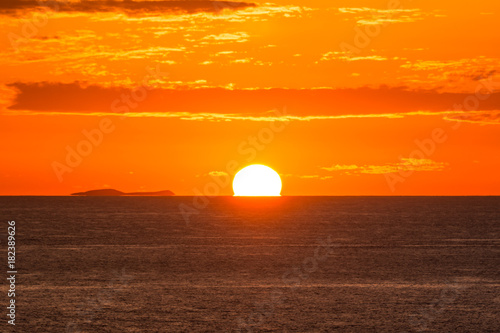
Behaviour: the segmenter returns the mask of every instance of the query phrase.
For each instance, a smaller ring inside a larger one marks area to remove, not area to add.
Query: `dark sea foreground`
[[[195,202],[193,197],[0,197],[2,258],[5,277],[7,269],[6,236],[8,220],[16,220],[16,261],[18,270],[16,292],[16,332],[426,332],[500,332],[500,197],[313,197],[243,198],[221,197]],[[15,331],[6,323],[7,285],[3,276],[0,332]]]

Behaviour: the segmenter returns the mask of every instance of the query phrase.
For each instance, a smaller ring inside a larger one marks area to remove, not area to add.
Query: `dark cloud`
[[[91,13],[98,12],[123,12],[129,15],[135,15],[156,13],[169,12],[185,12],[189,13],[204,12],[218,12],[226,8],[234,10],[257,6],[253,3],[230,1],[186,0],[162,1],[136,1],[126,0],[122,1],[110,0],[82,1],[77,2],[59,1],[14,0],[0,0],[0,13],[5,14],[15,14],[21,11],[31,10],[43,7],[56,11],[67,12],[87,12]]]
[[[480,81],[486,79],[487,79],[497,74],[499,72],[496,70],[482,70],[475,74],[476,75],[469,76],[472,80],[476,81]]]
[[[472,95],[464,93],[441,93],[431,90],[409,90],[403,87],[394,88],[381,87],[378,88],[293,90],[289,89],[236,90],[228,90],[220,88],[188,89],[183,90],[167,89],[154,89],[148,92],[146,98],[130,111],[137,112],[176,112],[254,115],[262,114],[273,109],[287,107],[289,114],[300,116],[327,116],[377,114],[393,114],[420,111],[436,112],[454,110],[455,105],[467,105],[471,100]],[[111,113],[117,111],[111,108],[112,102],[132,93],[130,89],[114,87],[109,88],[94,85],[84,86],[77,82],[68,84],[43,82],[39,83],[18,83],[9,84],[9,87],[16,89],[18,93],[9,110],[27,110],[41,112],[76,112],[80,113],[95,112]],[[500,110],[500,92],[490,94],[487,99],[480,101],[477,110]],[[115,105],[124,106],[124,101]]]

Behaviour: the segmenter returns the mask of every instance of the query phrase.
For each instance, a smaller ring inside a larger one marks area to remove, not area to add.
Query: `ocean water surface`
[[[18,270],[16,332],[500,332],[500,197],[304,197],[248,198],[218,197],[204,200],[192,197],[0,197],[0,210],[2,218],[1,249],[6,262],[6,243],[7,221],[16,220],[16,259]],[[5,304],[8,287],[4,282],[1,293]]]

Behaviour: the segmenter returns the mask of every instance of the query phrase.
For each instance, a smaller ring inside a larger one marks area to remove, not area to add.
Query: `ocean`
[[[2,220],[0,243],[7,278],[7,222],[14,219],[16,228],[16,332],[500,332],[500,197],[289,197],[267,198],[219,197],[209,198],[181,197],[0,197],[0,209]],[[2,283],[1,298],[4,311],[1,331],[11,332],[13,327],[7,324],[8,284]]]

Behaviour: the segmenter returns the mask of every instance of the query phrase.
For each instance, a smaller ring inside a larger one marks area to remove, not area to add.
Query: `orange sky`
[[[126,192],[170,189],[178,195],[206,194],[207,184],[218,183],[220,195],[232,195],[232,187],[226,185],[234,170],[255,162],[275,168],[283,179],[283,195],[500,195],[499,156],[500,128],[500,2],[480,0],[458,6],[456,1],[383,0],[359,1],[280,0],[268,2],[168,1],[53,1],[41,8],[36,1],[7,0],[1,2],[0,97],[0,195],[61,195],[98,188],[115,188]]]

